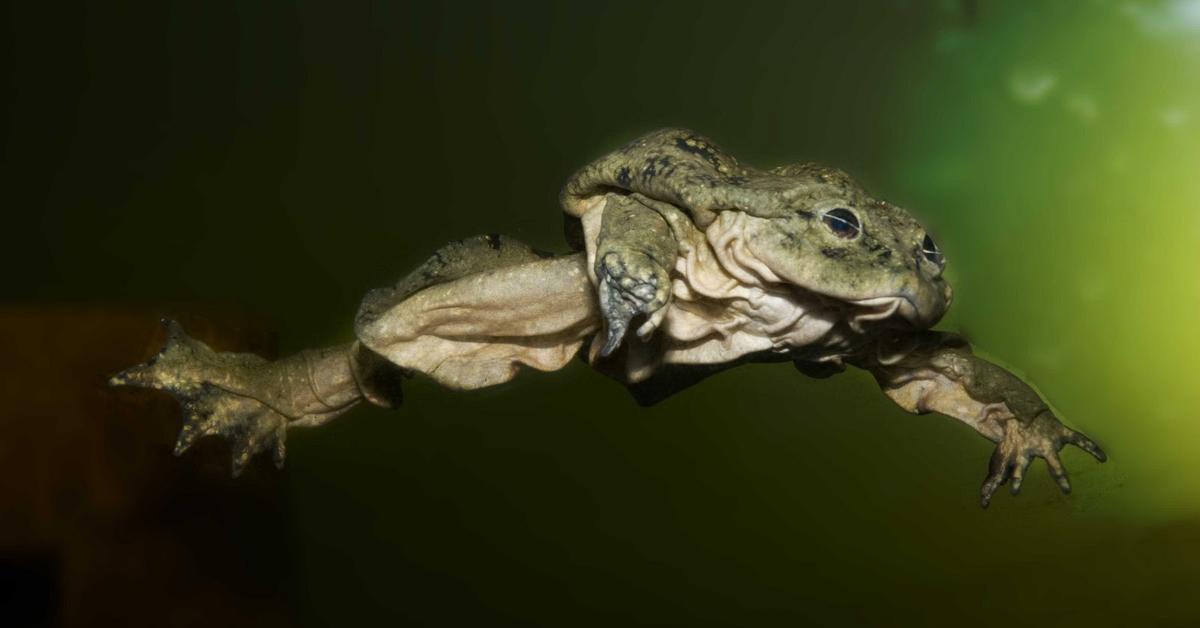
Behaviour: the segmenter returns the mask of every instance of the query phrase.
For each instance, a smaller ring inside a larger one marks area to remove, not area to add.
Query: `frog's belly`
[[[674,297],[660,333],[664,335],[663,364],[712,364],[732,361],[750,354],[766,352],[784,353],[819,343],[828,337],[837,321],[836,314],[801,294],[784,291],[769,291],[758,287],[739,285],[729,291],[725,298],[715,300],[696,294],[689,283],[691,278],[682,276],[675,280]]]

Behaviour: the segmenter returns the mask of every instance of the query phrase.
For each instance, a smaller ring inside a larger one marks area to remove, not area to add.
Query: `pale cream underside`
[[[514,377],[522,364],[545,372],[562,368],[579,351],[585,339],[601,325],[594,292],[583,267],[583,256],[577,256],[540,260],[480,273],[421,290],[383,314],[379,319],[360,332],[360,341],[396,364],[426,374],[442,384],[454,389],[475,389],[506,382]]]
[[[586,338],[602,328],[597,304],[594,269],[596,241],[604,208],[603,196],[587,200],[582,218],[588,255],[535,261],[478,274],[426,288],[392,308],[360,333],[360,341],[400,366],[424,373],[452,389],[474,389],[512,380],[522,365],[545,371],[560,369],[578,352]],[[743,243],[748,221],[755,219],[739,212],[724,212],[702,232],[686,220],[671,220],[680,248],[673,272],[672,299],[658,331],[660,348],[652,352],[631,333],[625,374],[631,382],[648,378],[660,364],[713,364],[727,362],[752,353],[809,346],[827,336],[837,320],[835,312],[821,305],[814,296],[787,287],[773,272],[750,254]],[[597,334],[590,354],[594,357],[602,335]]]
[[[716,364],[728,362],[752,353],[786,351],[792,348],[809,346],[826,336],[837,322],[838,313],[824,306],[812,295],[793,288],[752,255],[744,244],[749,222],[761,220],[740,212],[723,212],[702,232],[686,219],[670,221],[680,248],[672,276],[672,298],[657,334],[661,335],[661,353],[629,350],[626,367],[626,378],[633,383],[649,377],[660,364]],[[596,244],[603,208],[603,197],[596,197],[582,216],[591,278],[594,283]],[[598,336],[592,347],[594,356],[602,341]],[[632,335],[626,342],[638,343]]]

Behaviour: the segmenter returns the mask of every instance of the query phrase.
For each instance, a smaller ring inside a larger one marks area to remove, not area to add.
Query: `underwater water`
[[[956,301],[939,328],[964,332],[981,353],[1028,376],[1068,424],[1098,440],[1111,457],[1101,466],[1076,449],[1063,455],[1076,490],[1061,496],[1038,461],[1017,499],[1001,493],[986,512],[976,498],[993,446],[966,426],[936,415],[909,416],[886,399],[864,372],[811,381],[786,365],[739,366],[651,408],[639,408],[621,387],[579,363],[552,374],[526,373],[508,385],[464,395],[415,379],[397,412],[365,407],[320,429],[291,432],[284,479],[296,615],[304,625],[430,624],[880,625],[1195,625],[1200,613],[1200,388],[1195,361],[1200,342],[1200,1],[912,2],[458,4],[175,3],[71,12],[14,6],[4,179],[12,240],[2,251],[9,303],[227,305],[273,321],[283,353],[350,340],[352,315],[366,290],[390,283],[447,241],[478,233],[503,232],[545,250],[566,251],[556,194],[573,169],[650,128],[693,127],[753,166],[812,160],[846,169],[876,195],[913,210],[945,249]]]

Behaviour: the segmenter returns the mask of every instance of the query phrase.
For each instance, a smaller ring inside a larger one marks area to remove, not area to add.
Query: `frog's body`
[[[190,415],[176,448],[181,453],[198,436],[217,432],[235,439],[235,474],[256,452],[270,448],[281,465],[287,426],[321,424],[363,399],[386,407],[398,403],[400,379],[418,371],[456,390],[490,386],[512,379],[523,365],[546,371],[563,367],[586,346],[587,359],[600,370],[626,383],[640,400],[653,402],[718,370],[750,360],[792,360],[803,373],[827,377],[851,364],[870,370],[890,397],[910,412],[938,411],[962,420],[999,445],[982,491],[984,506],[998,487],[1011,479],[1015,493],[1031,459],[1042,456],[1065,491],[1069,486],[1056,452],[1071,442],[1104,459],[1094,442],[1060,424],[1042,399],[1016,376],[972,355],[960,337],[928,330],[948,308],[952,292],[941,276],[945,260],[919,223],[904,210],[870,197],[842,172],[810,164],[760,171],[740,164],[705,138],[681,128],[651,133],[580,170],[563,188],[562,203],[579,236],[577,252],[557,257],[539,253],[503,235],[482,236],[449,244],[395,286],[368,293],[355,321],[356,342],[271,363],[246,354],[216,354],[171,323],[167,346],[155,359],[112,378],[114,383],[164,388],[180,397]]]

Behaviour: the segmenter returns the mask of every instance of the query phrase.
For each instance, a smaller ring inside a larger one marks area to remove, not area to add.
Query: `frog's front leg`
[[[670,271],[679,248],[672,230],[663,216],[636,196],[609,194],[606,200],[595,250],[594,270],[597,284],[599,306],[606,324],[605,342],[599,354],[606,357],[619,347],[634,316],[643,315],[647,318],[637,331],[640,338],[649,338],[662,321],[670,298]]]
[[[915,413],[937,412],[963,421],[997,444],[981,489],[981,505],[986,508],[997,489],[1010,481],[1013,495],[1019,493],[1027,468],[1035,458],[1044,458],[1051,475],[1064,493],[1070,492],[1070,482],[1058,452],[1068,444],[1077,446],[1103,462],[1107,456],[1096,443],[1086,436],[1063,425],[1040,395],[1028,384],[1012,373],[971,353],[969,346],[959,336],[935,332],[924,333],[884,343],[863,365],[871,370],[884,392],[905,410]]]

